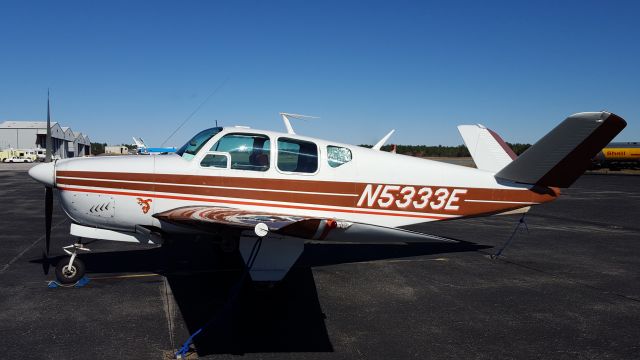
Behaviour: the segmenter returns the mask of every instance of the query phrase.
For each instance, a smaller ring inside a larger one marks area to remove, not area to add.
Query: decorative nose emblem
[[[147,214],[150,209],[150,204],[152,201],[152,199],[149,199],[137,198],[139,206],[140,204],[141,206],[142,212],[145,214]]]

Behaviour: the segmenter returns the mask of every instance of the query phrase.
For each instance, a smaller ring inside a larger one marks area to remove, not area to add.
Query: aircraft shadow
[[[193,340],[199,357],[211,354],[240,354],[262,352],[333,352],[333,347],[324,321],[325,317],[320,304],[311,267],[457,252],[476,251],[490,247],[467,242],[449,243],[367,244],[307,243],[303,254],[284,280],[268,290],[263,289],[243,277],[243,263],[238,253],[224,254],[216,246],[204,241],[185,241],[181,239],[179,246],[164,246],[160,248],[141,250],[90,253],[81,255],[89,274],[110,273],[155,272],[166,276],[184,324],[176,324],[176,342],[178,347],[186,338],[208,323],[207,328]]]
[[[240,273],[230,274],[216,273],[191,276],[168,276],[167,278],[188,332],[192,334],[209,322],[206,329],[193,340],[199,356],[214,354],[233,354],[281,352],[332,352],[333,348],[324,321],[325,317],[320,305],[312,273],[309,268],[296,268],[291,271],[285,280],[270,289],[261,289],[245,279],[240,288],[237,297],[233,296],[242,277]]]
[[[306,244],[304,252],[296,264],[296,266],[312,267],[350,263],[371,261],[440,254],[445,253],[467,252],[480,250],[492,247],[464,241],[456,240],[458,242],[425,242],[372,244],[360,243],[314,243]]]

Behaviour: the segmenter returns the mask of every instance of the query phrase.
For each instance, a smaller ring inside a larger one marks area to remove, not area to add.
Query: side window
[[[213,145],[210,151],[222,152],[226,152],[230,154],[231,164],[231,169],[236,169],[258,171],[267,171],[270,166],[270,141],[267,136],[259,134],[232,133],[224,136]]]
[[[228,162],[228,158],[226,155],[209,153],[203,159],[200,164],[203,167],[227,168]]]
[[[318,168],[318,150],[317,145],[311,142],[287,138],[280,138],[278,141],[278,153],[277,166],[279,170],[288,172],[311,173],[315,173]]]
[[[342,165],[351,161],[352,159],[352,153],[350,149],[344,147],[332,146],[327,146],[327,157],[329,165],[334,168],[338,167]]]

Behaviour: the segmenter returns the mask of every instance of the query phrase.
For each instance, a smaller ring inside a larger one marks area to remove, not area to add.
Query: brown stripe
[[[335,182],[311,180],[295,180],[273,179],[235,177],[163,174],[129,173],[107,172],[69,171],[57,171],[55,176],[64,177],[71,177],[143,182],[168,183],[191,185],[222,186],[295,191],[320,192],[327,192],[345,194],[353,194],[356,183],[346,182]]]
[[[97,180],[86,180],[58,178],[57,183],[61,185],[71,185],[165,193],[172,193],[190,195],[225,197],[231,198],[295,203],[345,207],[356,207],[359,197],[347,197],[334,195],[322,194],[281,193],[265,191],[250,191],[239,189],[226,189],[144,183],[113,182]],[[446,210],[444,206],[439,209],[434,209],[429,206],[423,209],[416,209],[411,206],[404,208],[400,208],[394,203],[385,208],[379,206],[377,202],[371,208],[363,204],[362,208],[398,211],[405,211],[421,213],[445,214],[466,216],[506,211],[526,206],[529,204],[495,203],[485,202],[465,202],[465,200],[486,200],[541,203],[551,201],[557,197],[558,193],[549,188],[533,189],[536,191],[499,189],[487,189],[469,188],[466,194],[458,195],[459,200],[452,204],[460,207],[458,210]],[[364,191],[366,184],[351,183],[355,188],[356,193],[360,194]],[[455,188],[449,187],[430,187],[434,193],[439,189],[447,189],[450,195]],[[411,201],[420,201],[420,197],[416,193]],[[435,194],[430,197],[430,202],[438,201]],[[219,177],[218,180],[224,182],[225,178]],[[278,186],[284,191],[289,190]],[[415,186],[417,191],[421,186]],[[397,191],[391,193],[397,195]],[[400,195],[395,199],[401,199]]]
[[[235,205],[242,205],[266,207],[272,209],[299,209],[317,211],[334,211],[337,213],[350,213],[374,215],[386,216],[403,217],[434,219],[442,220],[447,218],[442,216],[427,214],[416,214],[418,213],[405,214],[390,212],[375,212],[364,209],[333,209],[318,207],[307,205],[299,205],[283,204],[273,205],[261,202],[234,200],[226,200],[201,198],[173,195],[167,195],[158,193],[154,194],[134,193],[125,192],[113,190],[101,190],[82,188],[65,187],[58,188],[62,191],[78,192],[129,196],[138,197],[136,196],[153,197],[162,199],[183,200],[187,201],[204,202],[219,203]]]
[[[209,188],[202,187],[139,183],[111,182],[107,181],[93,180],[67,179],[60,178],[57,180],[57,184],[68,185],[85,186],[115,189],[137,190],[141,191],[185,194],[207,196],[225,197],[247,199],[301,203],[318,204],[336,206],[351,207],[355,205],[354,197],[347,197],[335,195],[304,194],[296,193],[283,193],[267,191],[251,191],[240,189],[231,189]]]

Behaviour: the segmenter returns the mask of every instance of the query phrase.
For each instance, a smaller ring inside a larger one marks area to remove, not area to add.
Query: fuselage
[[[312,216],[394,227],[424,222],[500,213],[554,200],[559,194],[557,189],[543,188],[497,180],[491,172],[296,135],[238,127],[213,130],[210,138],[195,138],[176,153],[151,156],[123,156],[69,159],[56,161],[54,183],[59,192],[62,205],[69,217],[78,224],[122,231],[133,231],[137,225],[164,227],[152,214],[190,205],[210,205],[283,214]],[[190,143],[192,148],[199,148],[189,153]]]

